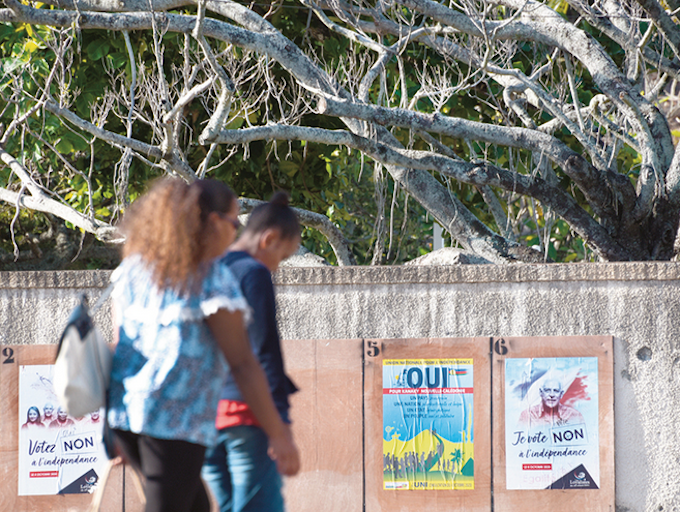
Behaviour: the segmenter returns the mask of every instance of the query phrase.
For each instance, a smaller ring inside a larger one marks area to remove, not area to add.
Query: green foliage
[[[68,204],[84,214],[92,214],[104,221],[111,221],[114,215],[115,193],[112,170],[121,157],[119,150],[63,123],[59,118],[40,108],[26,121],[30,131],[13,133],[5,148],[29,170],[37,181],[60,193]],[[17,113],[24,114],[35,105],[35,96],[40,93],[39,85],[49,74],[54,64],[54,53],[45,43],[52,35],[46,29],[28,25],[15,26],[0,23],[0,63],[3,71],[0,75],[0,105],[6,106],[0,118],[6,128]],[[93,103],[100,100],[109,86],[109,77],[103,71],[103,62],[107,62],[110,68],[117,69],[129,63],[121,35],[92,31],[82,31],[78,43],[83,51],[64,72],[62,81],[70,86],[68,91],[60,90],[56,81],[52,81],[51,94],[55,97],[66,91],[65,99],[72,101],[71,110],[85,119],[90,119]],[[22,209],[15,223],[15,241],[22,251],[32,249],[39,240],[40,250],[49,250],[54,244],[53,238],[43,236],[55,231],[55,225],[64,223],[39,212]],[[0,206],[0,254],[13,252],[14,248],[9,226],[16,213],[14,206],[3,202]],[[147,180],[160,174],[137,161],[132,164],[129,194],[131,199],[145,189]],[[20,183],[7,166],[0,168],[0,186],[17,191]],[[73,262],[61,268],[91,268],[96,262]],[[76,241],[83,235],[66,222]],[[24,70],[20,75],[21,84],[9,73]],[[14,94],[17,88],[22,88],[23,94]],[[62,157],[57,156],[50,148],[54,148]],[[33,241],[30,245],[26,240],[28,235]],[[106,128],[115,129],[120,127],[111,125]],[[89,197],[92,193],[92,213]],[[112,116],[108,122],[116,124]],[[105,266],[112,262],[100,261]]]
[[[302,143],[254,143],[250,144],[247,158],[240,152],[211,171],[211,176],[225,181],[241,196],[266,199],[277,189],[289,191],[294,206],[324,214],[344,233],[359,264],[369,264],[373,258],[378,235],[383,238],[380,262],[399,263],[432,251],[432,220],[418,203],[409,199],[390,177],[374,177],[372,161],[344,148]],[[12,138],[7,149],[32,164],[33,171],[49,177],[53,188],[59,189],[69,205],[86,214],[93,213],[102,220],[112,220],[115,209],[114,169],[120,159],[120,151],[64,125],[48,112],[38,110],[29,122],[37,137]],[[67,72],[73,111],[88,120],[92,107],[110,86],[110,78],[102,69],[123,73],[124,87],[131,81],[131,67],[122,35],[83,30],[77,43],[82,49]],[[332,33],[315,19],[307,31],[307,11],[293,8],[297,3],[289,1],[270,19],[286,36],[301,46],[309,43],[327,64],[330,74],[353,48],[350,42]],[[2,58],[5,69],[29,65],[37,80],[45,78],[51,69],[53,53],[41,42],[49,36],[36,27],[2,25]],[[473,119],[489,121],[496,113],[469,95],[454,96],[441,110]],[[462,184],[449,184],[453,191],[481,220],[495,228],[494,221],[475,187]],[[131,170],[127,200],[132,200],[145,189],[148,181],[161,173],[134,159]],[[314,229],[304,229],[303,244],[312,251],[335,263],[333,251],[324,237]],[[150,69],[155,65],[152,52],[153,42],[148,33],[132,33],[131,38],[139,61]],[[181,61],[182,35],[168,33],[164,37],[166,72],[171,75],[171,63]],[[185,113],[195,135],[208,116],[199,104],[191,104]],[[189,165],[196,169],[205,157],[207,149],[192,142],[186,153]],[[398,91],[392,102],[399,103],[398,68],[394,60],[387,65],[388,88]],[[318,116],[303,119],[303,124],[333,129],[343,127],[337,120]],[[415,49],[404,52],[405,65],[414,68],[420,65],[421,54]],[[470,151],[460,141],[444,140],[446,144],[467,159]],[[122,132],[123,117],[108,116],[106,129]],[[38,91],[35,79],[26,71],[24,90]],[[227,155],[227,148],[219,147],[210,162],[221,162]],[[21,211],[22,229],[33,219],[42,216]],[[0,186],[10,186],[10,175],[4,167],[0,172]],[[132,136],[152,143],[142,124]],[[227,127],[233,129],[242,127],[246,118],[237,115]],[[69,165],[44,148],[45,140],[53,145]],[[24,113],[34,103],[23,96],[17,107]],[[519,69],[531,67],[531,55],[513,64]],[[420,85],[407,73],[409,94],[413,94]],[[38,233],[48,225],[36,221],[29,225],[31,232]],[[257,123],[264,114],[255,110],[249,114],[249,122]],[[434,111],[434,105],[423,99],[418,106],[424,111]],[[405,146],[409,145],[409,134],[404,131],[395,133]],[[2,238],[3,249],[12,250],[8,231]],[[0,91],[8,96],[12,84],[0,83]],[[504,152],[496,149],[499,165],[508,159]],[[2,118],[7,124],[14,113],[10,108]],[[379,92],[375,86],[370,95],[377,99]],[[6,215],[12,215],[13,209],[5,205]],[[487,149],[475,145],[475,151],[483,152]],[[417,149],[426,149],[420,140]],[[485,94],[483,85],[477,93]],[[91,166],[91,153],[96,155]],[[276,108],[276,104],[261,107]]]
[[[358,264],[367,264],[375,259],[388,264],[405,262],[432,250],[432,218],[389,177],[375,172],[373,161],[345,148],[301,142],[253,142],[246,151],[230,154],[231,148],[219,146],[212,155],[210,176],[225,181],[241,196],[267,200],[276,189],[288,190],[294,206],[326,215],[347,237]],[[49,112],[38,110],[28,120],[29,131],[13,134],[6,147],[46,186],[57,191],[72,208],[105,221],[114,221],[119,213],[114,175],[121,158],[120,150],[64,124]],[[50,93],[84,119],[96,119],[94,105],[102,102],[113,77],[118,88],[125,91],[132,79],[132,68],[122,34],[82,30],[71,44],[81,50],[59,73],[61,81],[52,81]],[[40,86],[55,65],[53,52],[47,42],[55,35],[42,26],[0,24],[0,100],[6,108],[0,111],[0,120],[6,127],[16,114],[28,113],[41,93]],[[518,241],[530,246],[542,246],[552,261],[586,261],[592,257],[567,223],[522,197],[495,191]],[[315,54],[329,73],[346,86],[343,70],[349,55],[362,51],[355,43],[330,31],[296,1],[285,0],[268,20],[303,50]],[[503,106],[501,85],[483,80],[439,102],[423,97],[416,103],[419,112],[436,112],[497,125],[514,115]],[[400,68],[395,58],[386,63],[384,81],[376,80],[369,92],[370,101],[387,106],[400,106],[404,92],[411,99],[421,86],[416,71],[425,64],[446,68],[444,58],[414,42],[400,54],[405,74],[405,92],[402,88]],[[481,158],[528,176],[539,171],[530,153],[487,144],[441,136],[440,143],[468,162]],[[181,140],[188,165],[197,170],[209,151],[196,141],[210,115],[198,99],[185,107]],[[503,232],[477,187],[446,180],[437,173],[432,174],[482,222],[497,232]],[[553,57],[551,50],[537,43],[519,42],[506,64],[530,76]],[[237,90],[227,130],[265,122],[268,115],[280,115],[282,107],[274,101],[245,112]],[[162,171],[135,157],[130,168],[127,193],[122,202],[135,200]],[[179,82],[177,67],[182,61],[183,34],[166,33],[163,37],[165,76]],[[37,236],[53,228],[53,218],[23,210],[19,214],[16,242],[21,246],[28,232]],[[133,31],[130,35],[138,64],[148,74],[156,67],[152,34]],[[589,73],[578,63],[574,63],[578,101],[587,106],[597,90]],[[307,248],[335,263],[334,253],[325,238],[315,230],[305,228],[302,241]],[[618,167],[634,181],[639,171],[640,155],[627,145],[615,156]],[[13,206],[0,205],[0,246],[5,252],[13,249],[8,227],[15,214]],[[565,65],[558,65],[543,79],[555,97],[566,96]],[[626,58],[622,48],[585,24],[586,30],[599,40],[618,65]],[[560,169],[552,169],[561,188],[569,192],[584,209],[589,210],[587,201]],[[300,123],[334,130],[345,127],[336,119],[307,114]],[[407,148],[428,150],[428,144],[404,130],[394,129],[393,134]],[[116,115],[108,115],[105,128],[123,134],[127,112],[116,104]],[[147,123],[135,123],[133,138],[157,144]],[[548,5],[568,20],[574,14],[565,0],[549,0]],[[0,186],[16,190],[18,182],[5,166],[0,169]],[[565,128],[555,135],[576,151],[582,150],[577,139]],[[272,75],[286,90],[287,71],[273,63]],[[527,105],[527,111],[537,124],[548,119],[545,113]],[[263,87],[262,78],[254,75],[243,87]],[[231,49],[237,61],[245,56],[243,49]],[[149,120],[155,115],[147,104],[141,106]],[[262,15],[269,6],[256,4],[252,8]],[[462,75],[476,72],[457,63]],[[386,35],[384,44],[393,44],[397,39]],[[405,8],[401,15],[412,16]]]

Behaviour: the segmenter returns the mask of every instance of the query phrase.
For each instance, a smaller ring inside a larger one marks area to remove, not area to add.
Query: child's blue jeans
[[[268,446],[267,436],[261,428],[252,426],[236,426],[219,430],[218,443],[214,448],[207,450],[202,471],[202,477],[216,498],[220,512],[285,512],[282,494],[282,480],[275,463],[267,454]]]

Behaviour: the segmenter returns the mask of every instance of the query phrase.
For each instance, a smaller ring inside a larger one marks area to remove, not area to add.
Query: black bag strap
[[[71,315],[58,343],[57,358],[59,354],[67,331],[70,326],[75,326],[78,330],[81,338],[84,338],[93,326],[92,319],[97,310],[101,308],[112,292],[114,284],[112,282],[102,293],[92,308],[88,308],[87,301],[87,296],[83,293],[80,298],[80,303]],[[81,314],[74,314],[81,307]]]

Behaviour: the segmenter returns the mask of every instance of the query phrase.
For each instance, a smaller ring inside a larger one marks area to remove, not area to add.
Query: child
[[[300,242],[300,228],[296,215],[288,205],[288,197],[279,192],[269,202],[254,209],[242,234],[222,259],[222,263],[232,271],[253,312],[253,320],[247,328],[253,350],[267,376],[274,400],[282,420],[288,424],[288,395],[298,390],[285,374],[276,322],[276,308],[271,273],[277,269],[279,263],[296,252]],[[217,500],[220,512],[253,512],[257,511],[280,512],[284,510],[281,476],[267,453],[266,435],[231,378],[222,391],[216,424],[219,429],[219,444],[208,451],[202,474]]]

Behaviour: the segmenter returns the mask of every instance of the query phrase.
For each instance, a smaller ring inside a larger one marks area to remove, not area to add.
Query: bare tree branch
[[[671,47],[676,57],[680,59],[680,31],[677,26],[670,17],[656,0],[636,0],[638,3],[652,19],[660,31],[662,31],[666,40]]]
[[[330,131],[325,129],[275,125],[264,127],[221,131],[214,141],[219,143],[244,144],[257,140],[302,140],[327,144],[348,146],[358,150],[383,164],[397,166],[401,168],[417,170],[435,170],[463,182],[480,186],[491,185],[522,194],[529,195],[551,206],[581,234],[602,251],[623,260],[630,259],[631,255],[613,241],[606,231],[581,209],[571,197],[552,187],[539,178],[520,175],[486,164],[479,164],[463,162],[433,153],[408,150],[400,150],[378,143],[343,130]],[[482,237],[468,236],[469,240]]]
[[[0,200],[4,201],[34,210],[53,214],[67,221],[80,228],[93,233],[100,239],[104,241],[114,241],[119,238],[116,234],[115,228],[106,224],[100,223],[86,216],[79,213],[70,207],[62,203],[52,199],[45,194],[38,190],[32,190],[30,196],[25,194],[13,192],[4,188],[0,188]],[[0,148],[0,159],[6,164],[11,167],[14,172],[20,172],[25,173],[21,165],[10,155]]]
[[[537,236],[546,255],[559,217],[604,260],[672,258],[680,214],[680,152],[674,144],[675,88],[680,79],[680,24],[675,0],[570,0],[569,16],[558,14],[547,0],[463,0],[443,3],[433,0],[402,0],[366,3],[360,0],[299,0],[299,6],[309,10],[306,33],[297,44],[269,21],[275,11],[289,8],[281,2],[264,15],[235,0],[48,0],[49,9],[7,0],[0,21],[49,27],[44,43],[53,53],[49,74],[2,66],[11,78],[0,92],[7,129],[0,136],[3,163],[11,169],[0,200],[51,213],[103,238],[109,236],[107,223],[96,221],[94,195],[95,144],[105,143],[122,152],[115,171],[116,201],[124,206],[131,164],[158,167],[191,181],[227,163],[239,151],[248,159],[251,142],[264,140],[303,141],[351,148],[367,166],[374,166],[377,192],[374,262],[393,255],[395,229],[391,218],[389,233],[383,229],[385,199],[392,195],[392,212],[401,193],[415,200],[465,248],[494,262],[542,261],[543,255],[521,244]],[[78,31],[123,32],[133,80],[105,65],[111,84],[91,105],[89,121],[78,115],[69,78],[69,65],[77,55]],[[49,188],[49,171],[25,157],[24,140],[45,141],[42,149],[55,153],[59,147],[39,125],[46,114],[87,149],[82,169],[60,154],[61,172],[80,175],[87,183],[87,202],[78,213]],[[352,263],[352,252],[336,227],[323,216],[305,220],[327,236],[342,265]],[[146,30],[154,39],[146,55],[135,54],[129,33]],[[345,46],[339,56],[311,40],[312,27]],[[180,34],[179,63],[167,59],[164,34]],[[614,59],[607,49],[615,43],[623,49],[624,59]],[[479,196],[473,201],[457,193],[455,183]],[[339,120],[347,130],[325,130],[316,126],[337,126]],[[279,158],[279,145],[273,144],[271,158]],[[387,179],[394,180],[394,189],[386,193]],[[266,179],[275,185],[271,169]]]

